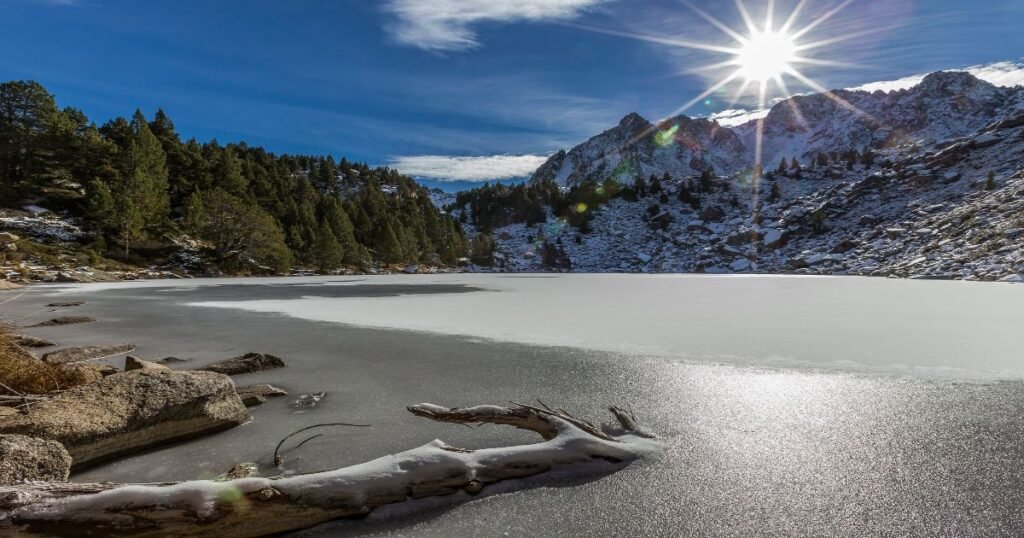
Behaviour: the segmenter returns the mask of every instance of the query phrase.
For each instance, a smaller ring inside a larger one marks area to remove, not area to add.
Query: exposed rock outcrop
[[[248,407],[259,405],[265,403],[269,398],[285,396],[289,393],[283,390],[268,384],[256,384],[236,388],[236,390],[243,403]]]
[[[95,319],[85,316],[61,316],[38,323],[33,327],[43,327],[76,324],[94,322]]]
[[[9,485],[27,481],[39,481],[62,482],[68,479],[72,459],[67,450],[58,442],[20,435],[0,435],[0,486]]]
[[[62,349],[47,353],[42,356],[42,360],[50,364],[62,364],[73,363],[97,359],[116,355],[133,351],[136,347],[131,344],[114,344],[116,345],[93,346],[85,346],[68,348]]]
[[[21,347],[32,348],[50,347],[56,345],[54,342],[45,339],[27,335],[14,335],[14,342]]]
[[[163,371],[167,371],[171,369],[155,362],[147,361],[130,355],[126,357],[124,371],[150,370]]]
[[[283,360],[276,356],[264,353],[248,353],[242,356],[216,362],[198,369],[199,370],[219,373],[229,375],[237,375],[251,373],[285,367],[286,366]]]
[[[0,423],[0,433],[22,434],[57,441],[64,445],[73,458],[73,469],[80,469],[120,456],[168,443],[228,429],[248,421],[250,417],[237,394],[231,378],[211,372],[187,372],[143,370],[109,376],[97,382],[71,389],[48,400],[34,404],[28,414]]]

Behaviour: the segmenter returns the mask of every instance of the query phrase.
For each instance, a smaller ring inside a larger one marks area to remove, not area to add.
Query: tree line
[[[94,234],[92,247],[104,254],[140,263],[173,246],[174,240],[183,236],[199,239],[221,269],[234,273],[284,272],[295,264],[329,272],[343,267],[364,268],[374,264],[425,263],[450,265],[466,254],[466,241],[459,223],[433,206],[426,189],[395,171],[323,156],[279,155],[243,143],[222,145],[215,141],[182,140],[170,118],[161,109],[150,119],[137,110],[130,118],[119,117],[97,127],[78,108],[59,108],[53,95],[35,81],[13,81],[0,84],[0,204],[11,208],[34,203],[80,218]]]

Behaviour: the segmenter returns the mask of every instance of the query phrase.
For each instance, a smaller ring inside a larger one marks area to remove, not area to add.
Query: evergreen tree
[[[403,255],[400,242],[394,230],[394,226],[390,222],[386,222],[378,228],[374,236],[373,248],[381,261],[388,264],[393,264],[403,262]]]
[[[482,266],[493,266],[494,262],[494,257],[495,243],[492,235],[488,233],[481,233],[473,238],[470,251],[470,259],[474,264]]]
[[[318,268],[321,272],[325,273],[333,271],[337,269],[342,265],[343,259],[343,252],[329,224],[325,220],[321,225],[317,233],[317,237],[315,247],[315,256]]]
[[[46,173],[46,167],[52,152],[50,134],[58,112],[54,97],[41,85],[32,81],[14,81],[0,84],[0,201],[13,205],[38,189],[38,178]]]
[[[86,184],[86,216],[93,226],[102,232],[109,232],[110,224],[114,221],[115,207],[114,197],[106,183],[99,179],[95,179]]]
[[[141,111],[136,110],[126,134],[127,138],[122,154],[120,182],[112,191],[119,236],[124,248],[124,257],[128,257],[131,243],[146,236],[147,231],[158,229],[166,223],[168,216],[167,172],[165,155],[159,141],[152,133]]]

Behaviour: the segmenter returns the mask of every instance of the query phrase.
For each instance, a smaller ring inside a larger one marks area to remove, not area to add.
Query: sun
[[[791,63],[798,60],[797,52],[798,48],[797,44],[793,38],[781,32],[766,31],[754,33],[744,40],[736,55],[735,63],[739,68],[739,75],[751,82],[763,83],[771,79],[777,78],[791,70]]]
[[[807,56],[810,51],[829,48],[841,42],[883,31],[885,27],[831,36],[816,40],[809,39],[810,34],[857,0],[829,0],[831,7],[799,28],[796,24],[811,3],[822,0],[799,0],[781,24],[776,24],[775,0],[733,0],[743,25],[737,30],[693,4],[691,0],[678,0],[698,16],[733,40],[735,44],[723,45],[705,40],[694,41],[678,36],[651,35],[572,24],[578,28],[610,35],[650,42],[669,47],[699,50],[727,56],[724,61],[687,70],[679,74],[725,70],[723,77],[664,117],[671,118],[700,103],[711,106],[713,96],[727,94],[726,86],[737,86],[730,101],[716,103],[728,110],[750,91],[756,95],[756,111],[764,114],[769,103],[770,87],[775,86],[782,98],[794,95],[785,79],[794,79],[801,84],[821,93],[839,105],[861,116],[870,116],[803,73],[803,66],[858,67],[852,64]],[[761,170],[763,131],[766,113],[756,120],[754,159],[754,170]],[[747,7],[746,1],[763,5],[764,21],[756,21]],[[797,102],[788,101],[798,123],[806,124]],[[645,132],[630,139],[626,144],[634,144],[651,133]]]

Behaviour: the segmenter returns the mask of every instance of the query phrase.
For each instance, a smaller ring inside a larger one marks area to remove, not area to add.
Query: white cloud
[[[451,51],[468,49],[480,45],[472,25],[484,22],[501,22],[563,20],[577,17],[586,9],[610,0],[388,0],[383,8],[398,19],[386,28],[398,42],[428,50],[441,51]]]
[[[1024,85],[1024,63],[1005,61],[988,64],[971,66],[957,70],[968,72],[980,79],[995,85],[1007,87],[1020,85]],[[879,90],[886,92],[910,88],[921,83],[927,74],[918,74],[895,80],[875,82],[855,87],[849,89],[867,91],[871,92]]]
[[[767,117],[770,109],[755,110],[739,109],[727,109],[707,116],[709,120],[716,120],[720,125],[730,127],[742,125],[750,121]]]
[[[393,158],[387,165],[409,176],[444,181],[484,181],[527,177],[546,161],[548,157],[539,155],[500,155],[475,157],[436,156],[427,155],[423,156],[405,156]]]

